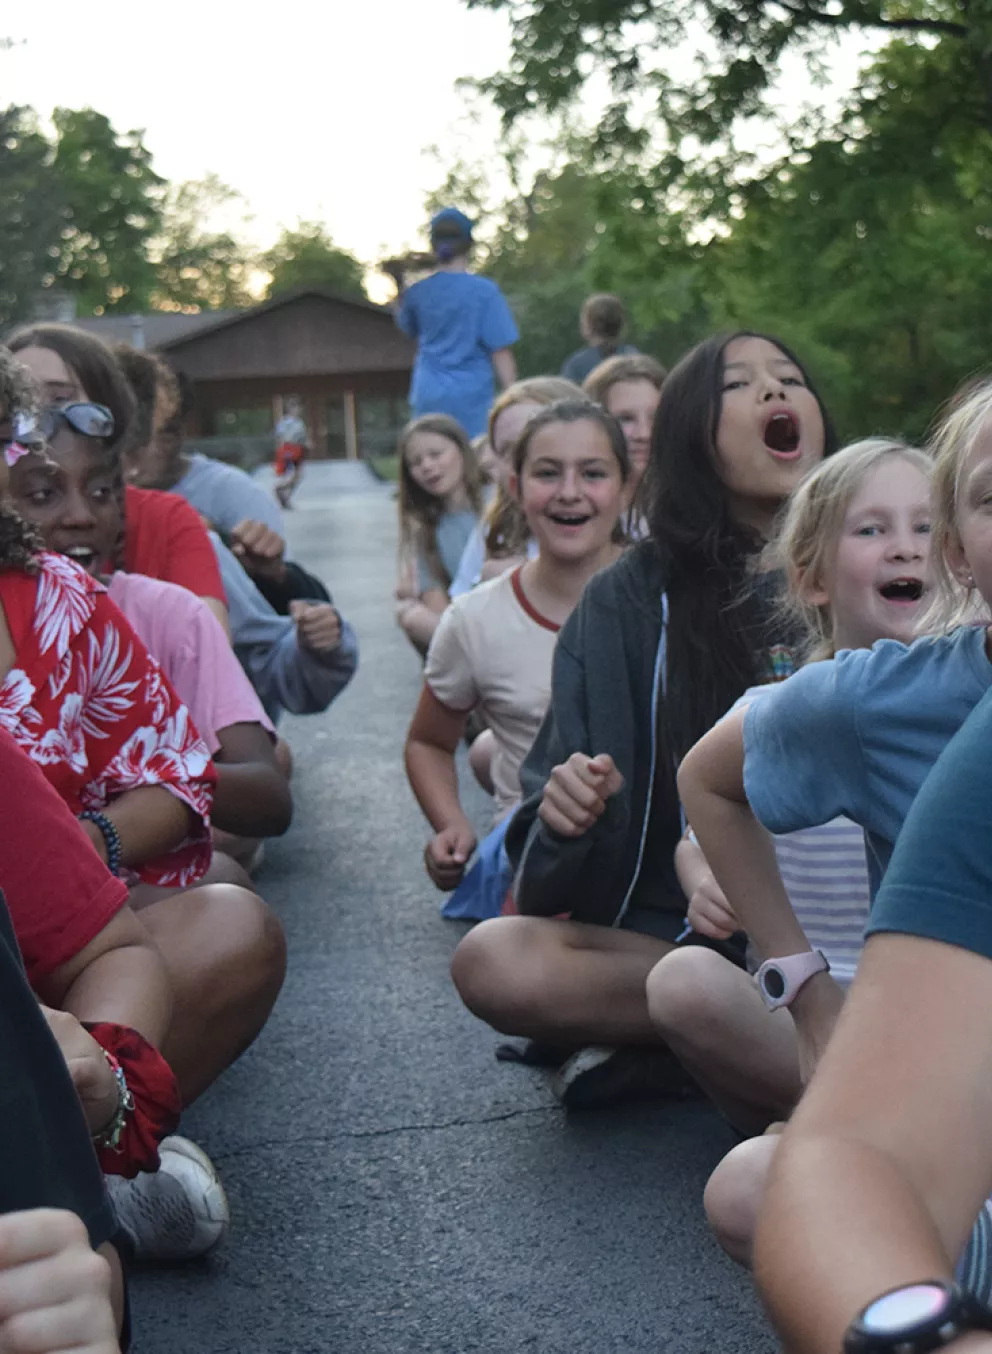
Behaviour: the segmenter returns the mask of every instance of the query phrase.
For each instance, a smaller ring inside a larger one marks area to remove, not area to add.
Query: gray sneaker
[[[229,1230],[230,1212],[223,1186],[209,1157],[190,1140],[172,1135],[160,1144],[160,1169],[153,1173],[143,1173],[130,1180],[115,1175],[104,1178],[121,1227],[133,1245],[136,1258],[143,1260],[178,1261],[199,1257],[217,1245]]]

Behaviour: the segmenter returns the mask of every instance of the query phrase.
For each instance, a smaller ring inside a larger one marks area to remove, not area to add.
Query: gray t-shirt
[[[189,458],[189,468],[171,491],[186,499],[193,507],[221,531],[229,532],[244,519],[261,521],[281,536],[285,536],[281,512],[273,499],[252,477],[239,468],[194,452]]]
[[[443,513],[435,529],[438,553],[449,579],[454,579],[457,574],[462,555],[477,523],[476,515],[468,509]],[[440,589],[447,593],[449,584],[435,576],[423,555],[418,555],[416,563],[418,593],[423,593],[432,589]]]

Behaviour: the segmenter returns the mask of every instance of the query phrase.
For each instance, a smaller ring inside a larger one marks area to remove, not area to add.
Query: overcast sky
[[[211,171],[246,197],[253,220],[241,232],[255,245],[265,246],[298,218],[324,221],[336,241],[368,262],[422,242],[424,194],[438,182],[439,170],[422,152],[434,142],[450,152],[457,143],[464,104],[454,85],[458,77],[491,73],[506,63],[509,27],[502,15],[467,10],[461,0],[281,0],[264,8],[209,0],[173,0],[165,7],[120,0],[99,0],[86,12],[67,0],[48,0],[43,4],[17,6],[0,23],[0,33],[19,44],[0,56],[0,100],[31,105],[47,117],[54,106],[94,107],[108,116],[119,132],[141,127],[159,173],[172,180],[196,179]],[[848,83],[855,67],[856,44],[849,44],[836,65],[842,85]],[[469,151],[483,160],[497,124],[493,117],[490,132],[474,130]],[[787,96],[809,94],[808,81],[799,67],[786,80]]]

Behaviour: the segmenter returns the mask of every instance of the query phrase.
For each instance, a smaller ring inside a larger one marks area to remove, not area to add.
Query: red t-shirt
[[[0,600],[15,649],[16,663],[0,684],[0,723],[35,763],[72,811],[101,810],[123,793],[145,786],[161,786],[182,801],[193,813],[188,839],[171,853],[143,863],[137,871],[144,882],[165,887],[186,887],[202,878],[212,859],[209,817],[216,775],[208,750],[159,667],[101,585],[64,556],[45,553],[39,556],[37,575],[14,570],[0,571]]]
[[[4,728],[0,728],[0,782],[4,787],[4,800],[0,820],[0,881],[31,986],[68,961],[94,939],[127,902],[129,890],[123,881],[111,875],[67,806],[42,773]]]
[[[125,491],[125,546],[124,569],[130,573],[139,573],[184,587],[199,596],[214,598],[227,604],[215,550],[201,518],[192,506],[180,496],[160,491],[140,489],[128,484]]]

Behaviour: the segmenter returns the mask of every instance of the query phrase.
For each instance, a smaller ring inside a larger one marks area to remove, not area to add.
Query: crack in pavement
[[[557,1104],[512,1110],[479,1118],[469,1117],[437,1122],[406,1124],[360,1130],[346,1130],[317,1137],[311,1136],[295,1139],[283,1136],[269,1140],[263,1140],[225,1151],[211,1151],[211,1157],[217,1163],[271,1147],[291,1148],[295,1146],[317,1145],[336,1141],[384,1138],[408,1134],[439,1132],[457,1128],[480,1126],[504,1122],[523,1117],[561,1113]]]

